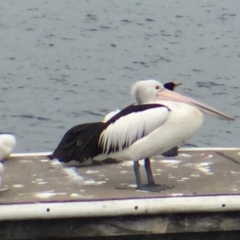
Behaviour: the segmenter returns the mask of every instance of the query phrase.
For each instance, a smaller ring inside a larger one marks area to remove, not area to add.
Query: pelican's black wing
[[[89,143],[91,143],[94,139],[99,133],[102,129],[105,123],[101,122],[94,122],[92,123],[87,123],[78,125],[73,127],[66,132],[59,144],[53,153],[47,157],[51,159],[55,159],[55,158],[62,162],[68,162],[72,160],[75,160],[81,162],[88,160],[84,158],[84,152]]]

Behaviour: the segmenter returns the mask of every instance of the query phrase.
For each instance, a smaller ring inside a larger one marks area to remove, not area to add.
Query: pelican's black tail
[[[68,162],[72,160],[77,160],[75,161],[83,162],[93,157],[94,152],[94,148],[92,152],[93,153],[89,152],[89,145],[92,145],[93,149],[97,144],[97,138],[103,127],[105,123],[101,122],[95,122],[93,123],[87,123],[78,125],[73,127],[66,132],[59,144],[55,150],[52,154],[47,156],[50,159],[55,159],[55,158],[62,162]],[[87,153],[86,153],[85,149],[88,149]]]

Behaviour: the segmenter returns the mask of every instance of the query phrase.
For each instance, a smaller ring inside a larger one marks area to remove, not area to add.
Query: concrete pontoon
[[[5,169],[3,177],[3,185],[9,186],[9,190],[0,193],[0,239],[45,239],[49,238],[66,239],[85,237],[93,237],[98,238],[102,236],[110,238],[119,238],[130,235],[132,239],[148,239],[149,234],[158,239],[203,239],[204,234],[211,234],[211,239],[221,239],[222,236],[226,236],[230,239],[240,238],[240,171],[240,148],[182,148],[178,157],[168,157],[156,156],[152,161],[153,172],[158,183],[171,185],[172,188],[163,192],[147,192],[135,190],[132,162],[118,162],[96,165],[80,166],[74,163],[63,165],[56,160],[52,161],[46,159],[48,153],[14,154],[3,162]]]

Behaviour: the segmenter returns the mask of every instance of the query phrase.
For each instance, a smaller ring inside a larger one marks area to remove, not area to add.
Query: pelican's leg
[[[164,190],[172,188],[173,187],[164,184],[160,185],[161,184],[156,184],[154,180],[151,168],[151,163],[149,158],[147,158],[144,160],[145,168],[147,175],[148,182],[146,185],[142,185],[140,177],[139,166],[139,165],[138,161],[135,161],[134,164],[134,170],[136,178],[137,184],[137,188],[138,190],[142,190],[146,191],[155,192],[164,191]]]
[[[134,166],[133,164],[134,168],[134,171],[136,180],[137,188],[141,188],[142,186],[141,178],[139,169],[140,167],[140,165],[138,161],[134,161]]]
[[[150,185],[155,185],[155,183],[152,172],[150,159],[149,158],[145,158],[144,161],[145,168],[147,176],[149,186]]]

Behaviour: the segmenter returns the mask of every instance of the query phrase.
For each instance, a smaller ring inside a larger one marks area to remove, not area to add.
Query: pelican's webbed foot
[[[151,163],[149,158],[146,158],[144,161],[145,168],[147,176],[148,182],[147,184],[142,184],[141,178],[140,174],[139,169],[140,166],[138,161],[134,161],[134,171],[136,179],[137,188],[135,189],[140,190],[153,192],[157,192],[164,191],[164,190],[172,188],[172,186],[170,186],[163,184],[156,184],[154,180],[153,173],[152,175]]]
[[[165,190],[173,188],[173,186],[171,186],[163,184],[155,184],[157,183],[151,184],[153,183],[148,183],[148,184],[137,186],[137,188],[135,189],[139,190],[152,192],[156,192],[165,191]]]

